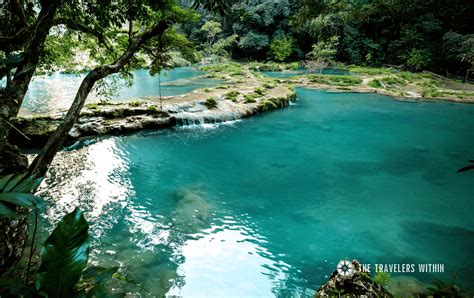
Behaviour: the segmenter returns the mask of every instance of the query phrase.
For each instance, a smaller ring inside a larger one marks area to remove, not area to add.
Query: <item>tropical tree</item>
[[[452,59],[453,62],[464,65],[464,69],[466,69],[466,80],[470,72],[474,72],[474,34],[468,34],[464,35],[450,31],[446,33],[443,37],[443,47],[445,51],[446,55],[448,59]]]
[[[333,36],[327,41],[321,41],[313,45],[313,50],[307,54],[307,59],[304,64],[306,68],[314,71],[318,70],[321,72],[326,68],[333,65],[335,63],[335,59],[337,51],[338,42],[339,38],[337,36]]]
[[[281,36],[278,36],[273,38],[270,44],[270,54],[271,56],[275,61],[282,62],[288,59],[294,51],[294,39],[290,36],[285,35]]]
[[[92,59],[96,62],[97,66],[89,71],[82,81],[72,104],[63,120],[47,143],[28,168],[28,176],[35,178],[43,177],[55,155],[61,148],[70,130],[77,119],[88,95],[97,83],[112,74],[118,73],[128,77],[128,70],[139,65],[138,53],[146,54],[152,49],[159,49],[160,38],[178,22],[184,22],[194,18],[194,14],[190,11],[180,8],[173,0],[101,1],[86,0],[79,2],[70,0],[32,1],[10,0],[1,6],[0,24],[1,78],[6,77],[6,85],[0,89],[0,150],[3,156],[9,151],[11,158],[20,160],[17,168],[0,167],[0,174],[5,174],[6,170],[11,172],[25,170],[28,165],[16,149],[7,143],[7,135],[12,126],[9,120],[17,115],[31,80],[37,69],[42,66],[57,63],[53,52],[48,52],[46,46],[49,39],[68,39],[73,31],[78,40],[89,52]],[[0,258],[1,268],[8,268],[21,254],[21,247],[26,237],[25,225],[18,225],[7,219],[0,219],[1,253]],[[162,63],[161,59],[152,59],[153,63]],[[10,162],[2,158],[1,163]]]
[[[210,21],[205,22],[203,26],[201,28],[202,31],[204,31],[207,39],[205,50],[207,58],[209,58],[211,54],[211,50],[218,35],[218,34],[222,32],[222,27],[220,23],[212,20],[208,20]]]

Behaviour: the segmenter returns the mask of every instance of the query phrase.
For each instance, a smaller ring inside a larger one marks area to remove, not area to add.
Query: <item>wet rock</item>
[[[17,118],[12,120],[11,120],[13,125],[23,133],[21,134],[16,130],[11,130],[8,139],[11,144],[17,145],[21,147],[35,147],[42,146],[46,143],[49,138],[59,125],[59,121],[54,119],[32,118]],[[28,139],[24,137],[27,135]]]
[[[356,259],[351,262],[353,270],[351,275],[345,276],[336,270],[331,275],[328,281],[324,285],[320,287],[314,297],[320,297],[344,295],[350,295],[372,297],[393,297],[390,293],[381,286],[377,284],[371,279],[369,274],[361,271],[361,264]]]
[[[20,172],[28,168],[28,160],[26,156],[21,153],[17,146],[12,145],[8,143],[4,143],[4,144],[0,151],[0,174],[5,173],[9,174],[11,173]]]
[[[171,217],[173,227],[186,234],[190,234],[198,232],[208,227],[211,217],[210,206],[202,197],[201,193],[189,190],[179,191],[177,195],[178,201],[176,208]]]
[[[396,297],[413,297],[426,296],[430,294],[427,288],[429,286],[424,284],[414,277],[402,276],[400,277],[391,278],[387,285],[387,289]]]
[[[288,106],[290,101],[295,99],[296,93],[288,89],[282,87],[280,91],[273,95],[260,98],[255,104],[235,103],[227,100],[219,99],[219,108],[210,110],[203,106],[200,100],[179,103],[167,104],[163,111],[158,110],[155,104],[151,102],[144,102],[139,106],[135,107],[128,104],[97,104],[85,106],[78,120],[69,133],[68,143],[82,137],[110,134],[130,133],[144,129],[158,129],[167,128],[178,125],[210,124],[235,120],[282,107]],[[9,137],[10,142],[21,147],[43,147],[64,117],[63,113],[59,113],[49,116],[19,118],[14,120],[14,125],[32,141],[29,141],[17,132],[13,132]]]

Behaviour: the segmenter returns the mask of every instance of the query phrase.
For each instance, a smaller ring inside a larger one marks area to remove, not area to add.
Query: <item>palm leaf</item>
[[[0,202],[0,218],[4,217],[11,218],[16,217],[17,215],[16,211],[5,205],[4,203]]]
[[[26,171],[25,173],[16,175],[12,177],[4,187],[2,191],[3,192],[12,192],[17,184],[27,175]]]
[[[41,198],[32,194],[26,193],[18,193],[14,192],[16,193],[0,193],[0,201],[6,202],[20,207],[32,208],[36,208],[43,204],[44,202]]]
[[[16,192],[30,193],[31,192],[37,187],[40,185],[43,179],[44,178],[36,178],[36,180],[33,176],[29,176],[16,185],[13,190]]]
[[[73,212],[64,216],[46,241],[41,251],[42,261],[37,274],[36,285],[37,290],[48,295],[48,297],[70,297],[73,293],[73,288],[79,280],[84,269],[87,263],[90,246],[90,239],[88,233],[88,225],[81,211],[77,207]]]
[[[3,189],[9,181],[14,175],[15,174],[10,174],[5,176],[4,176],[0,178],[0,191],[4,190]]]

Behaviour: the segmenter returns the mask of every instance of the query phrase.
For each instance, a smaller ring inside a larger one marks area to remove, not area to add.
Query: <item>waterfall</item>
[[[207,124],[216,124],[234,121],[241,118],[243,114],[239,112],[232,111],[218,112],[213,112],[205,111],[197,113],[186,112],[182,112],[175,115],[176,121],[176,126],[203,126]]]

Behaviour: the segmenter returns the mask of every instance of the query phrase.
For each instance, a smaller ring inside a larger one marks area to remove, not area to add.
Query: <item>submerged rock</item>
[[[184,233],[189,234],[197,233],[203,229],[209,227],[211,215],[210,206],[202,197],[201,192],[189,190],[179,191],[177,195],[178,200],[176,208],[171,217],[173,227]]]
[[[389,289],[392,294],[397,297],[412,297],[427,296],[431,294],[428,290],[428,285],[423,284],[423,283],[414,277],[406,276],[391,278],[387,285],[387,289]]]
[[[349,274],[341,274],[337,269],[332,273],[328,281],[320,287],[315,295],[315,297],[335,296],[340,295],[375,297],[393,297],[390,293],[381,286],[377,284],[373,281],[368,273],[362,271],[360,262],[354,260],[348,265],[352,265]]]

